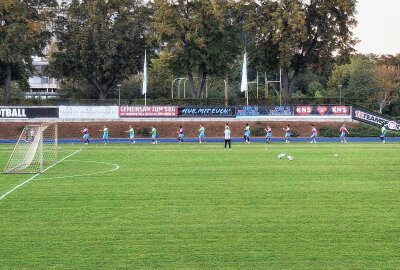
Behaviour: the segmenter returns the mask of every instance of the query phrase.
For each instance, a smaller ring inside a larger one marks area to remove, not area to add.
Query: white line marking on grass
[[[27,180],[16,186],[7,192],[0,196],[0,201],[2,200],[13,192],[25,185],[36,178],[38,176],[42,174],[40,173],[38,173],[34,175]],[[83,150],[78,150],[63,158],[47,168],[43,171],[43,173],[50,169],[61,162],[74,155],[78,153]]]
[[[102,164],[115,166],[112,169],[98,172],[92,173],[83,174],[71,175],[64,176],[54,177],[41,178],[40,180],[48,180],[61,179],[78,177],[87,176],[91,176],[103,174],[115,171],[120,169],[120,166],[117,164],[110,163],[106,162],[88,161],[69,160],[66,161],[69,162],[74,162],[85,163],[89,163]]]

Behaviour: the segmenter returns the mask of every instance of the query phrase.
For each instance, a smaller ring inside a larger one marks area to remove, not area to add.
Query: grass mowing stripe
[[[21,183],[10,190],[2,195],[1,197],[0,195],[0,201],[21,187],[25,185],[36,178],[36,177],[40,175],[42,173],[38,173],[34,175],[27,180]],[[63,158],[47,168],[43,171],[43,173],[47,171],[56,165],[74,155],[80,152],[82,150],[78,150]]]

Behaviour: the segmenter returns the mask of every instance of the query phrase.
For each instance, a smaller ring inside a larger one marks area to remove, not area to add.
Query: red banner
[[[122,117],[177,117],[178,115],[178,107],[176,106],[121,106],[123,107],[119,107],[119,116]]]
[[[309,106],[306,105],[302,106],[295,106],[294,113],[294,115],[303,116],[349,116],[350,114],[350,106],[331,106],[325,105],[313,106]]]
[[[332,106],[331,109],[331,114],[334,115],[350,115],[350,107],[348,106]]]
[[[296,106],[295,109],[295,115],[301,115],[303,116],[308,115],[312,115],[313,113],[313,106]]]

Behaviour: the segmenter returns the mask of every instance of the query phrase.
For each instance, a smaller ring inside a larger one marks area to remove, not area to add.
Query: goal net
[[[57,139],[58,134],[57,129],[57,123],[45,123],[40,125],[28,125],[24,127],[5,168],[3,173],[41,173],[49,166],[55,163],[57,159],[58,140]]]

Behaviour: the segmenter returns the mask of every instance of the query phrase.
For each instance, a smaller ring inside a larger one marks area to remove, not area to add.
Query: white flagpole
[[[145,50],[144,66],[143,71],[143,81],[142,94],[144,94],[145,98],[145,106],[147,106],[147,51]]]
[[[247,55],[248,54],[244,53],[243,65],[242,70],[241,91],[241,92],[245,92],[246,98],[246,104],[248,107],[248,88],[247,71]]]

